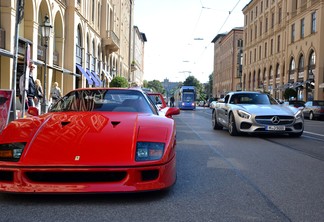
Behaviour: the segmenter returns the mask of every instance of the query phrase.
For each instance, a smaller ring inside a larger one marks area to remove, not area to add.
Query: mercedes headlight
[[[296,120],[299,119],[303,118],[303,114],[302,110],[298,110],[295,115]]]
[[[138,161],[143,161],[158,160],[162,158],[164,152],[164,148],[165,144],[164,143],[148,142],[137,142],[136,149],[136,153],[135,160]]]
[[[9,144],[0,144],[0,161],[12,161],[16,162],[19,161],[26,143],[11,143]]]
[[[250,119],[251,118],[251,114],[248,113],[248,112],[241,110],[237,110],[237,114],[242,118],[246,119]]]

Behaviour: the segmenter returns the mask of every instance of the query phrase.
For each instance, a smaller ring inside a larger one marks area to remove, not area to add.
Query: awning
[[[96,73],[92,71],[91,72],[91,73],[93,77],[93,81],[95,82],[95,86],[99,87],[100,85],[101,87],[101,81],[98,76],[97,73]]]
[[[77,64],[76,65],[77,69],[84,75],[87,80],[89,85],[93,85],[93,83],[92,79],[88,73],[83,69],[81,65]]]
[[[297,88],[303,86],[304,83],[302,82],[295,82],[292,86],[291,88]]]

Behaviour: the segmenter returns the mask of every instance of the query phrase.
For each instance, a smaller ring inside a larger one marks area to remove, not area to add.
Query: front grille
[[[240,129],[248,129],[253,125],[250,123],[242,122],[240,126]]]
[[[76,183],[99,182],[118,182],[122,180],[126,177],[127,173],[123,171],[115,171],[113,172],[26,172],[25,174],[27,178],[31,181],[36,182],[41,182],[62,183]]]
[[[0,181],[3,182],[12,182],[13,180],[14,173],[13,171],[9,171],[3,170],[4,171],[0,171]]]
[[[298,130],[304,129],[303,128],[303,123],[296,123],[298,124],[294,124],[294,128]]]
[[[273,115],[269,116],[257,116],[256,115],[255,120],[258,124],[267,125],[288,125],[293,124],[293,123],[295,119],[293,116],[286,116],[278,115],[276,116]],[[274,124],[272,121],[273,116],[274,117],[278,117],[280,120],[281,121],[277,124]]]

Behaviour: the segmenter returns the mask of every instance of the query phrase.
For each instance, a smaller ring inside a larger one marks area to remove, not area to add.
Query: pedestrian
[[[55,81],[51,90],[51,93],[52,103],[56,103],[56,101],[62,97],[61,89],[58,87],[58,83],[56,82]]]
[[[175,100],[173,96],[171,96],[170,101],[170,106],[173,107],[174,107],[174,100]]]
[[[36,101],[35,104],[35,105],[38,109],[40,112],[40,102],[43,98],[44,92],[43,94],[43,89],[41,85],[41,83],[39,79],[37,79],[35,80],[36,90],[36,95],[38,99],[37,103]]]
[[[33,74],[32,73],[35,67],[33,64],[30,64],[29,67],[29,76],[27,77],[26,78],[24,73],[20,78],[19,83],[19,87],[21,98],[22,98],[25,98],[26,102],[27,102],[25,108],[26,109],[31,106],[35,106],[35,103],[38,102],[38,99],[36,95],[36,87],[35,82],[33,78]],[[22,100],[23,99],[21,99],[21,103],[23,103]]]

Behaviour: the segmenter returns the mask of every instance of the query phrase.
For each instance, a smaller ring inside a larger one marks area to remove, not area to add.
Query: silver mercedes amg
[[[229,133],[234,136],[238,135],[241,133],[273,133],[288,134],[293,137],[298,137],[302,135],[304,128],[304,118],[301,110],[291,106],[280,104],[274,99],[270,95],[258,92],[252,92],[243,91],[239,92],[232,92],[227,94],[224,99],[218,102],[213,110],[212,117],[212,122],[214,130],[221,129],[224,127],[228,129]]]

